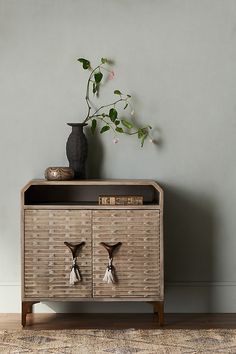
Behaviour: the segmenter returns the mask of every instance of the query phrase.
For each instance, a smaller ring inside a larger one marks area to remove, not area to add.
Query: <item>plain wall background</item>
[[[137,140],[121,136],[118,144],[112,144],[113,135],[109,133],[90,142],[89,163],[89,177],[112,178],[148,178],[157,180],[165,191],[165,252],[166,310],[178,312],[232,312],[236,310],[236,241],[235,237],[236,223],[235,211],[236,191],[235,137],[236,127],[236,2],[232,0],[135,0],[20,0],[0,0],[0,159],[1,163],[0,190],[0,312],[19,312],[20,307],[20,190],[31,178],[43,178],[44,169],[49,166],[66,165],[65,144],[70,131],[66,123],[80,121],[86,112],[85,89],[87,74],[76,60],[80,57],[89,58],[94,65],[104,56],[115,60],[115,80],[108,82],[102,94],[101,102],[111,102],[114,88],[130,93],[134,99],[137,122],[152,124],[154,136],[160,141],[158,145],[147,144],[142,150]],[[103,305],[102,307],[85,305],[77,311],[151,311],[148,305]],[[70,307],[36,305],[37,311],[62,310],[75,310]]]

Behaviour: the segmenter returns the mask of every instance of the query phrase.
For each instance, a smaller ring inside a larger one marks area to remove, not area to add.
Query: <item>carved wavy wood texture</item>
[[[159,210],[152,211],[146,210],[110,210],[98,211],[93,211],[93,277],[94,281],[93,292],[94,297],[160,297],[160,215]],[[116,269],[116,273],[118,282],[112,285],[104,283],[102,281],[108,261],[108,256],[106,251],[100,244],[101,241],[110,244],[122,242],[121,246],[115,254],[113,258],[113,264]]]
[[[25,238],[24,246],[25,260],[24,264],[25,272],[25,282],[24,291],[26,297],[66,298],[77,297],[92,297],[92,290],[91,286],[92,280],[91,253],[91,211],[65,210],[25,210]],[[83,281],[71,286],[69,283],[69,277],[72,261],[72,255],[68,248],[64,245],[64,241],[78,243],[82,241],[86,243],[78,257],[78,263]]]
[[[94,211],[68,210],[25,210],[24,271],[24,296],[31,298],[67,298],[114,297],[137,298],[159,297],[161,288],[160,271],[160,210],[98,210]],[[78,263],[83,280],[75,285],[69,285],[69,275],[72,262],[72,257],[68,248],[64,245],[64,241],[79,243],[84,240],[85,244],[79,255]],[[115,254],[113,263],[115,267],[118,282],[113,285],[102,283],[108,260],[108,255],[105,249],[100,245],[101,241],[112,244],[122,241],[122,245]]]

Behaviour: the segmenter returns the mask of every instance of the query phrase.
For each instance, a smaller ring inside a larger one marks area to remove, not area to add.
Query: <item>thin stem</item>
[[[100,108],[95,111],[93,115],[94,115],[99,111],[102,109],[103,109],[107,107],[115,105],[119,102],[124,101],[126,101],[126,99],[120,98],[120,99],[113,102],[113,103],[101,106]]]
[[[96,114],[102,109],[112,106],[116,105],[117,103],[123,101],[127,101],[127,99],[121,98],[118,100],[117,100],[110,104],[104,105],[97,109],[91,116],[89,115],[88,114],[84,122],[85,123],[92,118],[98,116],[100,116]]]
[[[148,136],[149,134],[150,136],[149,132],[149,126],[144,126],[143,128],[139,128],[141,129],[145,129]],[[127,132],[125,133],[129,135],[134,135],[138,133],[139,130],[137,127],[134,128],[138,129],[137,131],[131,133]]]
[[[134,135],[138,133],[138,131],[130,133],[128,132],[124,132],[125,134],[130,135]]]
[[[89,91],[89,85],[92,80],[91,79],[92,76],[95,71],[101,67],[101,65],[99,65],[94,69],[93,69],[88,79],[86,91],[86,97],[85,97],[88,108],[87,116],[86,117],[83,123],[86,123],[90,115],[91,108],[90,104]]]

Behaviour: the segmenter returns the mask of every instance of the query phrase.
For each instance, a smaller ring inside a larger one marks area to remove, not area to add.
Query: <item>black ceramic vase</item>
[[[85,179],[86,177],[86,163],[88,152],[88,146],[87,139],[83,131],[83,128],[88,124],[80,123],[67,123],[68,125],[72,127],[72,131],[68,138],[66,145],[66,153],[69,163],[69,167],[73,169],[75,174],[75,179]]]

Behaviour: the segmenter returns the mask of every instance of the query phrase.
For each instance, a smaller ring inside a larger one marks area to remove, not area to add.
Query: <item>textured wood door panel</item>
[[[93,226],[93,293],[94,297],[159,297],[161,293],[160,258],[160,210],[95,210],[92,218]],[[122,244],[113,257],[113,264],[116,270],[117,283],[111,284],[107,284],[103,282],[103,278],[108,262],[108,255],[106,251],[99,243],[104,242],[111,244],[122,242]]]
[[[69,210],[25,210],[25,217],[24,248],[25,257],[24,262],[24,289],[25,297],[53,298],[88,297],[92,297],[92,277],[91,256],[91,211]],[[64,245],[64,241],[78,243],[84,241],[86,245],[82,248],[78,258],[78,263],[83,281],[73,285],[69,285],[69,277],[72,261],[72,255],[68,248]]]

